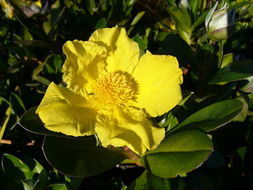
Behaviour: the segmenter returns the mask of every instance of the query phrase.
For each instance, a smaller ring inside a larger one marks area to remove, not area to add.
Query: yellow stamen
[[[130,100],[135,100],[138,92],[138,87],[137,83],[131,75],[125,72],[117,71],[118,72],[113,72],[103,76],[98,79],[95,86],[94,91],[94,99],[96,103],[96,104],[103,105],[116,105],[123,104],[123,105],[129,101]]]

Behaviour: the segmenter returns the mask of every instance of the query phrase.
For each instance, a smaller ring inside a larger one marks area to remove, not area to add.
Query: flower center
[[[125,104],[130,100],[135,100],[138,92],[138,87],[137,83],[131,75],[125,72],[117,71],[116,71],[103,76],[98,79],[95,86],[94,91],[94,99],[97,104],[108,105],[114,105]]]

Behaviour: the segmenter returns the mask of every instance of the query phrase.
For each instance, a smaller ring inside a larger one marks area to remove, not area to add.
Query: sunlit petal
[[[88,106],[85,99],[81,96],[72,92],[65,88],[59,87],[53,83],[51,83],[48,88],[44,97],[41,103],[36,111],[43,123],[45,123],[45,127],[52,131],[59,132],[67,135],[76,136],[90,135],[94,134],[94,126],[95,122],[96,112]]]
[[[92,42],[86,41],[80,41],[74,40],[76,41],[68,41],[64,44],[63,49],[64,54],[66,55],[66,59],[64,64],[62,68],[63,74],[63,80],[67,83],[67,87],[72,90],[80,94],[84,94],[90,91],[92,85],[99,75],[105,72],[105,64],[106,50],[104,47]]]
[[[120,71],[132,73],[133,69],[136,65],[138,61],[139,57],[139,51],[138,44],[132,40],[128,37],[124,28],[116,27],[111,28],[99,29],[92,34],[89,40],[95,42],[99,43],[103,45],[108,49],[109,53],[106,61],[107,63],[107,68],[108,72]]]
[[[153,55],[149,52],[148,52],[140,58],[140,60],[133,73],[134,78],[137,80],[139,87],[139,93],[136,106],[145,109],[149,115],[153,117],[161,115],[168,111],[178,104],[182,97],[181,92],[180,84],[182,83],[182,72],[178,66],[178,62],[176,58],[172,56],[162,55]]]
[[[142,155],[148,150],[152,150],[156,148],[160,143],[163,138],[164,138],[165,132],[163,128],[158,128],[153,126],[151,122],[144,117],[144,113],[140,110],[132,108],[117,108],[119,109],[114,109],[111,115],[102,115],[96,125],[95,130],[103,146],[107,147],[111,145],[117,147],[127,146],[138,155]]]

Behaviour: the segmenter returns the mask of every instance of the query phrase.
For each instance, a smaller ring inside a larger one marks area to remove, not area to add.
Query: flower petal
[[[63,80],[67,83],[67,87],[75,92],[83,95],[89,91],[92,84],[98,77],[98,76],[104,72],[105,66],[106,49],[104,47],[92,42],[86,41],[80,41],[74,40],[76,41],[68,41],[64,44],[63,49],[64,54],[66,55],[66,59],[64,64],[62,68],[63,74]]]
[[[133,73],[134,77],[138,83],[139,87],[139,94],[137,98],[137,107],[144,108],[149,115],[153,117],[163,114],[171,109],[178,104],[182,97],[180,85],[182,82],[182,72],[178,66],[178,62],[176,58],[172,56],[162,55],[154,55],[149,52],[142,56]]]
[[[60,87],[53,83],[51,83],[48,88],[42,101],[36,111],[42,121],[45,125],[45,127],[52,131],[59,132],[67,135],[76,136],[90,135],[94,134],[94,129],[96,114],[94,110],[87,106],[86,100],[81,96],[72,92],[66,88]]]
[[[121,147],[126,146],[134,152],[139,155],[143,155],[147,150],[152,150],[156,148],[160,143],[164,137],[166,131],[162,128],[158,128],[153,126],[151,122],[144,117],[144,113],[142,111],[131,108],[126,108],[122,109],[118,108],[119,109],[114,109],[112,113],[104,113],[104,115],[100,116],[96,124],[95,129],[96,133],[102,144],[102,145],[106,147],[111,145],[117,147]]]
[[[107,48],[110,53],[107,58],[106,63],[107,61],[107,71],[109,72],[120,71],[131,73],[138,62],[139,56],[139,48],[137,43],[132,40],[128,37],[124,28],[116,27],[111,28],[97,29],[91,36],[89,40],[90,41],[96,42],[100,44],[103,44]]]

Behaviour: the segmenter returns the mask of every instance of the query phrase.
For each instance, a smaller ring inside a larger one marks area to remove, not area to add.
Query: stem
[[[218,68],[221,68],[223,59],[223,48],[224,42],[222,39],[219,43],[218,41],[218,45],[219,49],[217,53],[218,59]]]

